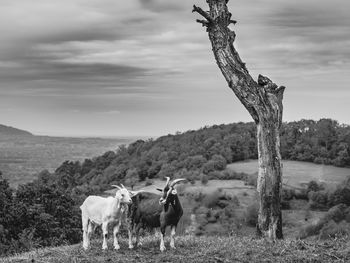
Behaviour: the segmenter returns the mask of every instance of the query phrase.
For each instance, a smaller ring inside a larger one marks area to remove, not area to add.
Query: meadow
[[[303,187],[309,182],[313,180],[320,183],[324,183],[329,188],[333,188],[341,183],[350,177],[350,168],[337,167],[330,165],[314,164],[316,163],[297,161],[283,160],[283,183],[286,185],[296,187]],[[248,160],[246,161],[237,162],[227,165],[228,169],[234,170],[236,172],[241,172],[249,174],[258,173],[258,164],[257,160]]]

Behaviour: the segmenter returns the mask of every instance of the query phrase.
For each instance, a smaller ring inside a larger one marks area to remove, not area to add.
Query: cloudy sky
[[[199,16],[191,13],[193,3],[206,9],[206,1],[200,0],[0,0],[0,123],[28,130],[36,134],[86,136],[128,136],[150,135],[155,136],[198,128],[208,125],[252,120],[227,86],[216,65],[205,29],[194,21]],[[341,123],[350,124],[350,33],[349,1],[343,0],[326,1],[320,0],[253,0],[230,0],[229,8],[238,23],[235,27],[237,36],[235,45],[254,78],[260,73],[268,76],[277,84],[286,86],[284,120],[289,121],[310,118],[316,119],[327,117],[336,119]]]

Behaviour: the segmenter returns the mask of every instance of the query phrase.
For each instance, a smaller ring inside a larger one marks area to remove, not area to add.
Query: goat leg
[[[175,244],[174,235],[175,237],[176,231],[176,226],[171,226],[171,230],[170,241],[170,246],[172,249],[176,249]]]
[[[102,224],[103,238],[103,242],[102,249],[104,250],[108,249],[107,241],[108,233],[108,223],[103,222],[105,223]]]
[[[139,234],[141,227],[141,226],[139,223],[136,227],[135,232],[136,238],[135,247],[139,246],[140,244],[141,246],[140,239],[140,232]]]
[[[161,234],[160,247],[160,251],[162,252],[166,250],[164,243],[164,241],[165,231],[166,227],[161,227]]]
[[[117,250],[121,249],[120,248],[117,237],[117,235],[119,231],[120,225],[120,221],[116,224],[118,225],[115,225],[113,230],[114,244],[114,248]]]

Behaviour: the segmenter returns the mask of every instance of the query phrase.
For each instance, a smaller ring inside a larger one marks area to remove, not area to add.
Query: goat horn
[[[166,177],[167,181],[165,186],[167,186],[168,185],[170,181],[170,177]]]
[[[123,184],[119,184],[123,187],[121,188],[125,188],[126,190],[126,188]]]
[[[110,186],[115,187],[119,189],[119,190],[123,189],[119,186],[117,185],[112,185]]]
[[[169,185],[172,187],[173,187],[177,184],[183,181],[187,181],[187,179],[181,178],[180,179],[176,179]]]

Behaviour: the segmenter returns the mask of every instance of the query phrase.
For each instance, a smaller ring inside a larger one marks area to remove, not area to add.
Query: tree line
[[[200,179],[203,174],[207,175],[211,178],[220,177],[227,164],[248,159],[257,159],[256,129],[254,123],[237,123],[225,125],[217,125],[202,128],[197,131],[190,131],[161,137],[155,140],[151,139],[146,141],[139,140],[127,146],[121,146],[115,151],[110,151],[98,157],[91,159],[87,159],[82,163],[65,161],[56,171],[54,175],[64,177],[67,185],[72,187],[87,184],[91,186],[100,186],[103,190],[113,183],[123,182],[132,186],[137,181],[143,181],[147,179],[170,177],[185,177],[190,180]],[[304,120],[295,122],[283,123],[281,130],[281,144],[282,158],[288,160],[304,161],[350,168],[350,125],[340,125],[337,121],[329,119],[322,119],[318,121]]]

